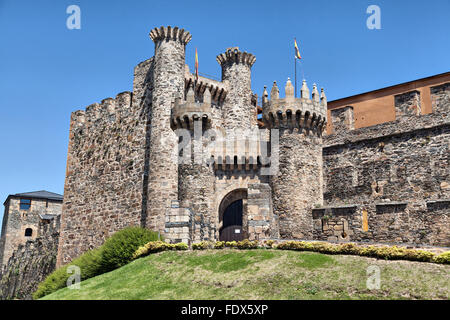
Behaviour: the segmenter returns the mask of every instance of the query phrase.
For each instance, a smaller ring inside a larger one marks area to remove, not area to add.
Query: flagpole
[[[294,55],[295,74],[295,98],[297,98],[297,75],[296,60],[297,59]]]
[[[197,79],[198,71],[198,64],[197,60],[198,58],[197,47],[195,50],[195,54],[194,71],[194,100],[195,102],[196,88]]]
[[[300,60],[300,65],[302,73],[302,80],[305,80],[303,66],[301,61]]]

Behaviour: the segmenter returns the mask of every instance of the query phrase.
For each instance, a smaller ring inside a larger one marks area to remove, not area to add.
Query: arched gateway
[[[237,189],[228,193],[221,202],[219,208],[219,241],[240,241],[247,237],[247,189]]]

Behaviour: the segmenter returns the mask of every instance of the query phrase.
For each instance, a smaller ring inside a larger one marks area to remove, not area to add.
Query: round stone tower
[[[238,47],[229,48],[223,53],[217,56],[217,60],[222,68],[222,81],[227,83],[228,91],[223,110],[223,123],[225,129],[234,129],[236,128],[249,129],[257,126],[256,113],[256,108],[252,106],[251,100],[252,96],[251,85],[251,68],[256,60],[255,56],[249,53],[240,51]]]
[[[289,78],[285,89],[286,95],[285,99],[280,99],[278,87],[275,81],[271,91],[270,100],[263,98],[263,120],[266,126],[270,131],[272,139],[277,134],[279,139],[278,172],[270,177],[272,192],[274,214],[278,216],[280,238],[289,239],[311,239],[313,227],[311,208],[323,204],[322,149],[322,133],[326,125],[326,113],[327,107],[326,98],[324,92],[320,97],[315,84],[312,93],[312,100],[309,96],[309,90],[304,80],[301,92],[301,98],[294,97],[294,88]],[[262,97],[268,97],[265,89]],[[277,156],[272,153],[272,158]]]
[[[150,38],[155,42],[155,50],[153,70],[153,88],[152,93],[150,141],[147,204],[147,212],[145,226],[156,231],[163,231],[165,223],[165,214],[172,200],[177,200],[178,194],[177,138],[170,126],[171,108],[175,98],[184,96],[185,46],[191,39],[190,33],[177,27],[167,27],[154,28],[150,33]]]
[[[191,241],[213,240],[216,230],[214,217],[212,211],[212,203],[214,192],[215,177],[213,167],[209,161],[209,154],[205,147],[206,142],[203,136],[204,132],[211,127],[211,96],[210,89],[206,88],[203,95],[203,103],[195,102],[194,90],[191,86],[187,92],[185,101],[181,99],[176,99],[172,114],[172,127],[178,138],[179,143],[178,178],[178,198],[181,208],[189,208],[192,213],[192,220],[190,233]]]

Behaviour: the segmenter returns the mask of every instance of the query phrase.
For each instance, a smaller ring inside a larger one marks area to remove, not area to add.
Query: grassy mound
[[[158,233],[139,227],[127,227],[115,233],[109,238],[105,242],[102,246],[96,249],[88,251],[79,257],[75,259],[70,263],[59,268],[49,275],[43,282],[39,284],[37,291],[33,294],[33,298],[37,299],[67,286],[68,279],[74,274],[74,270],[67,269],[72,266],[76,266],[80,268],[80,279],[85,280],[104,273],[118,268],[128,263],[133,259],[133,255],[139,247],[149,242],[158,240]]]
[[[226,249],[220,250],[208,249],[189,251],[167,251],[148,255],[111,272],[100,275],[82,282],[79,289],[64,288],[44,297],[44,299],[234,299],[449,299],[449,283],[450,265],[407,261],[390,261],[367,257],[344,255],[330,255],[312,252],[265,249],[244,250]],[[368,266],[377,266],[380,271],[380,289],[367,289]]]

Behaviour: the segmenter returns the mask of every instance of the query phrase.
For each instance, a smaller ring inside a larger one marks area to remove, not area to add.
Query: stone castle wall
[[[134,73],[133,93],[125,92],[118,95],[115,99],[109,98],[87,107],[85,111],[77,111],[73,113],[71,119],[66,177],[64,193],[63,215],[61,227],[60,250],[58,256],[58,264],[64,264],[88,250],[100,246],[109,235],[127,226],[140,225],[146,220],[146,209],[147,194],[149,129],[151,125],[149,114],[150,110],[153,72],[153,58],[143,62],[136,67]]]
[[[351,112],[343,119],[349,123],[347,127],[336,126],[334,134],[326,137],[323,154],[324,164],[324,192],[325,208],[314,210],[315,237],[320,239],[337,240],[360,240],[384,242],[407,242],[422,243],[450,246],[448,226],[449,213],[448,202],[450,198],[450,117],[449,111],[450,101],[450,87],[448,83],[430,89],[433,103],[433,114],[420,115],[420,98],[417,91],[408,92],[395,97],[397,116],[396,121],[351,131]],[[336,118],[342,118],[342,110]]]
[[[37,288],[38,284],[44,280],[47,275],[54,271],[56,264],[56,257],[58,249],[58,245],[60,225],[60,216],[56,216],[51,222],[44,222],[39,224],[39,237],[19,245],[13,252],[7,263],[3,267],[0,271],[0,300],[15,299],[32,299],[32,294]]]

